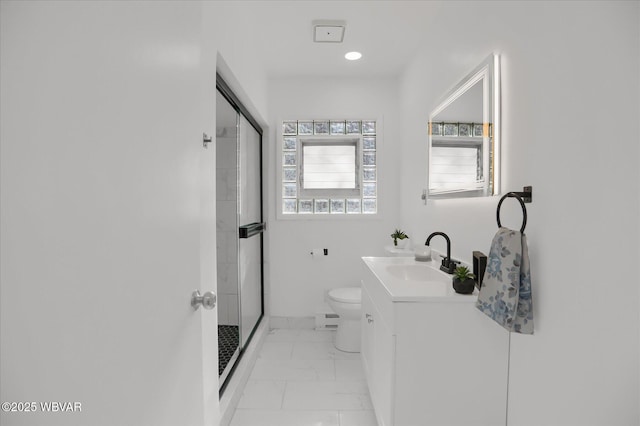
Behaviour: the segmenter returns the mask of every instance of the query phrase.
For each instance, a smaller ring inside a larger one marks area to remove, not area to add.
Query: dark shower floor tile
[[[238,326],[228,325],[218,325],[218,341],[219,363],[219,376],[221,376],[230,360],[234,354],[238,347],[239,337]]]

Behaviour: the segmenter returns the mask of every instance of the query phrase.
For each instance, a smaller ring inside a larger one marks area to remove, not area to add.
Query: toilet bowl
[[[346,288],[339,288],[329,291],[328,296],[328,302],[335,313],[339,315],[338,325],[335,338],[335,347],[340,350],[346,352],[360,352],[361,338],[361,288],[357,287],[350,287]]]

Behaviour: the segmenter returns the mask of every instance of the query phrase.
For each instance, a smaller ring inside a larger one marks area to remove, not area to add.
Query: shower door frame
[[[238,261],[238,351],[237,356],[233,356],[229,362],[233,364],[224,379],[219,385],[219,397],[223,395],[224,390],[232,377],[235,369],[241,359],[245,349],[250,343],[253,336],[264,315],[264,238],[262,231],[259,236],[260,242],[260,314],[256,322],[253,326],[250,332],[245,345],[242,345],[243,336],[242,333],[242,305],[241,300],[242,296],[240,279],[241,273],[240,257],[239,214],[238,206],[236,208],[236,254]],[[216,89],[229,103],[238,115],[238,123],[240,123],[240,117],[243,116],[259,135],[258,157],[259,169],[259,202],[260,222],[264,224],[263,173],[263,131],[261,127],[251,114],[245,107],[220,75],[216,72]],[[238,189],[236,198],[238,201],[241,197],[239,181],[241,177],[240,160],[238,154],[237,163],[237,181]],[[240,141],[239,143],[240,132],[236,136],[236,145],[239,154]]]

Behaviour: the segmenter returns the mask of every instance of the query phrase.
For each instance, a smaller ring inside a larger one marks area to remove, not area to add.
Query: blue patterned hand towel
[[[525,334],[533,334],[533,315],[531,291],[530,269],[526,236],[520,232],[501,227],[493,239],[482,286],[476,303],[476,307],[495,321],[509,331]]]

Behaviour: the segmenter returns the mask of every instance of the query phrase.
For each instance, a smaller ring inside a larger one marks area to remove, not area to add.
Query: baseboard
[[[270,317],[270,329],[313,329],[316,327],[315,322],[315,317]]]

